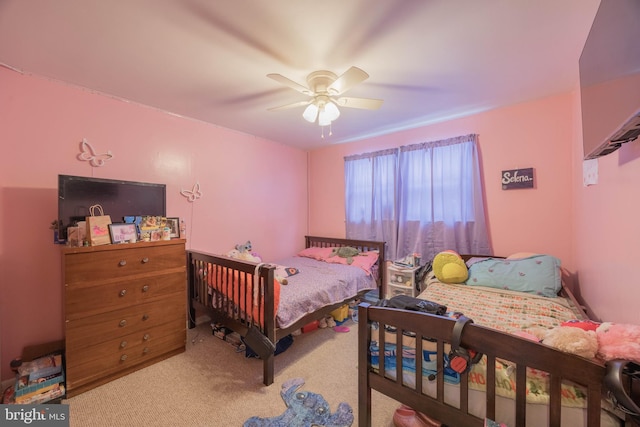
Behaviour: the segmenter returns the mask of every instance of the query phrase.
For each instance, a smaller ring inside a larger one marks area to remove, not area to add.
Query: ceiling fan
[[[338,106],[343,107],[365,109],[377,109],[382,105],[383,101],[379,99],[344,97],[340,95],[368,78],[368,74],[359,68],[353,66],[340,76],[330,71],[324,70],[314,71],[307,76],[307,87],[279,74],[268,74],[267,77],[312,98],[308,100],[296,102],[267,109],[271,111],[275,111],[304,106],[303,118],[312,123],[318,121],[319,126],[326,126],[339,117],[340,113]]]

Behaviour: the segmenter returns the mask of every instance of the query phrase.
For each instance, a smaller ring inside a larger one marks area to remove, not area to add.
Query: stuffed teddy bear
[[[451,250],[447,250],[439,253],[435,256],[432,265],[433,270],[435,275],[438,280],[444,283],[464,283],[468,278],[468,269],[462,257],[457,253]]]
[[[562,351],[574,354],[586,358],[591,359],[595,357],[598,351],[598,342],[596,334],[593,330],[586,330],[579,328],[567,326],[560,326],[547,330],[543,337],[541,342],[546,345],[556,348]]]
[[[599,347],[598,352],[599,356],[607,361],[615,359],[625,359],[640,364],[640,325],[624,324],[608,322],[604,322],[597,327],[596,332]]]
[[[578,355],[587,358],[594,358],[598,351],[598,342],[595,331],[591,330],[585,330],[577,327],[565,326],[559,326],[551,329],[539,328],[529,328],[525,330],[513,332],[517,336],[544,344],[562,351]]]

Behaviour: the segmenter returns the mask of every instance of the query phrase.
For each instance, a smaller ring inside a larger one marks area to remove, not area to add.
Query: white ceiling
[[[251,0],[0,0],[0,64],[24,73],[49,78],[202,121],[306,149],[388,133],[576,89],[578,59],[600,0]],[[334,122],[331,134],[322,139],[320,126],[303,121],[301,108],[267,112],[268,108],[308,99],[303,95],[265,76],[276,72],[304,85],[308,74],[321,68],[341,74],[354,65],[369,73],[370,78],[348,91],[345,96],[377,98],[385,100],[379,111],[341,108],[342,115]]]

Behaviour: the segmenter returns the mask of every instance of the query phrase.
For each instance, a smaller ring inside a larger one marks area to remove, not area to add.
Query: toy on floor
[[[327,316],[319,320],[319,328],[323,328],[323,329],[328,327],[332,328],[336,326],[336,323],[332,316]]]
[[[304,384],[304,380],[300,378],[294,378],[283,383],[280,393],[284,401],[287,408],[283,414],[275,417],[268,418],[252,417],[245,421],[243,427],[286,427],[291,426],[308,427],[315,426],[348,427],[352,425],[354,418],[352,408],[345,402],[340,403],[336,412],[331,414],[329,405],[321,395],[307,391],[297,391]]]

